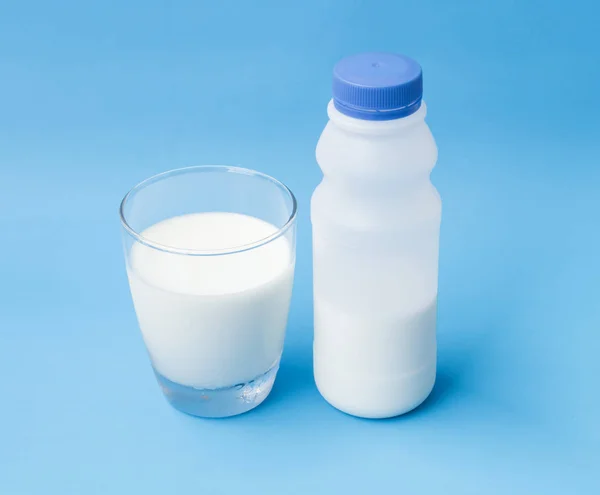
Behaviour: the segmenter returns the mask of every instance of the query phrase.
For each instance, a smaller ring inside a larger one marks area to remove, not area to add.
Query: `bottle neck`
[[[427,111],[425,102],[422,102],[420,108],[414,113],[408,116],[396,119],[384,121],[364,120],[348,116],[340,112],[335,106],[332,99],[328,105],[327,111],[330,121],[339,127],[347,131],[364,134],[391,134],[423,122],[425,118]]]

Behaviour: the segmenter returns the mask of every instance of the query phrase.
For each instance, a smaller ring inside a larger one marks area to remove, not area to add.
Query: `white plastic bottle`
[[[418,63],[408,57],[383,53],[366,53],[342,59],[334,69],[333,98],[328,107],[329,121],[320,138],[315,155],[325,177],[313,194],[311,208],[313,232],[314,278],[314,372],[318,390],[330,404],[349,414],[369,418],[391,417],[410,411],[424,401],[434,386],[436,370],[436,312],[441,201],[437,191],[430,181],[430,174],[437,160],[437,148],[425,120],[426,108],[422,100],[422,71]]]

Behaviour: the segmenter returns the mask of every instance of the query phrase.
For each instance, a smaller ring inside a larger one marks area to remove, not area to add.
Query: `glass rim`
[[[151,248],[168,253],[191,256],[216,256],[234,254],[255,249],[270,243],[285,234],[296,221],[297,213],[297,200],[290,188],[282,182],[267,174],[254,170],[241,167],[224,165],[198,165],[168,170],[146,178],[131,188],[122,199],[119,209],[119,214],[122,227],[136,241]],[[138,192],[154,183],[164,180],[172,176],[193,172],[210,172],[229,173],[260,178],[269,182],[283,191],[292,200],[292,207],[291,212],[286,222],[273,233],[268,236],[246,244],[233,246],[227,248],[206,250],[176,247],[156,242],[144,236],[131,227],[125,216],[125,208],[129,200]]]

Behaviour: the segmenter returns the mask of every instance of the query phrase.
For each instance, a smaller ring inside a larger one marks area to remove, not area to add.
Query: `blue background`
[[[599,252],[600,60],[599,9],[593,1],[333,1],[140,1],[25,1],[0,3],[0,376],[0,492],[4,494],[271,493],[591,494],[600,492],[600,357]],[[444,200],[439,295],[439,377],[432,396],[415,412],[392,420],[370,421],[344,416],[320,398],[312,378],[311,268],[309,198],[320,177],[313,150],[325,122],[332,66],[343,56],[372,49],[408,53],[423,64],[430,123],[441,153],[433,179]],[[137,182],[159,171],[196,164],[237,164],[275,175],[293,188],[300,202],[297,275],[283,364],[271,398],[252,413],[226,420],[198,420],[173,411],[161,396],[150,369],[129,296],[121,249],[117,208],[122,195]]]

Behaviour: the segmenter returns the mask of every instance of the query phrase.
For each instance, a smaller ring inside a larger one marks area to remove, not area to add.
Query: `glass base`
[[[279,366],[279,359],[268,371],[248,382],[218,389],[200,389],[175,383],[166,378],[155,370],[157,380],[168,402],[176,409],[190,415],[208,418],[222,418],[237,415],[249,411],[263,402],[271,391]]]

